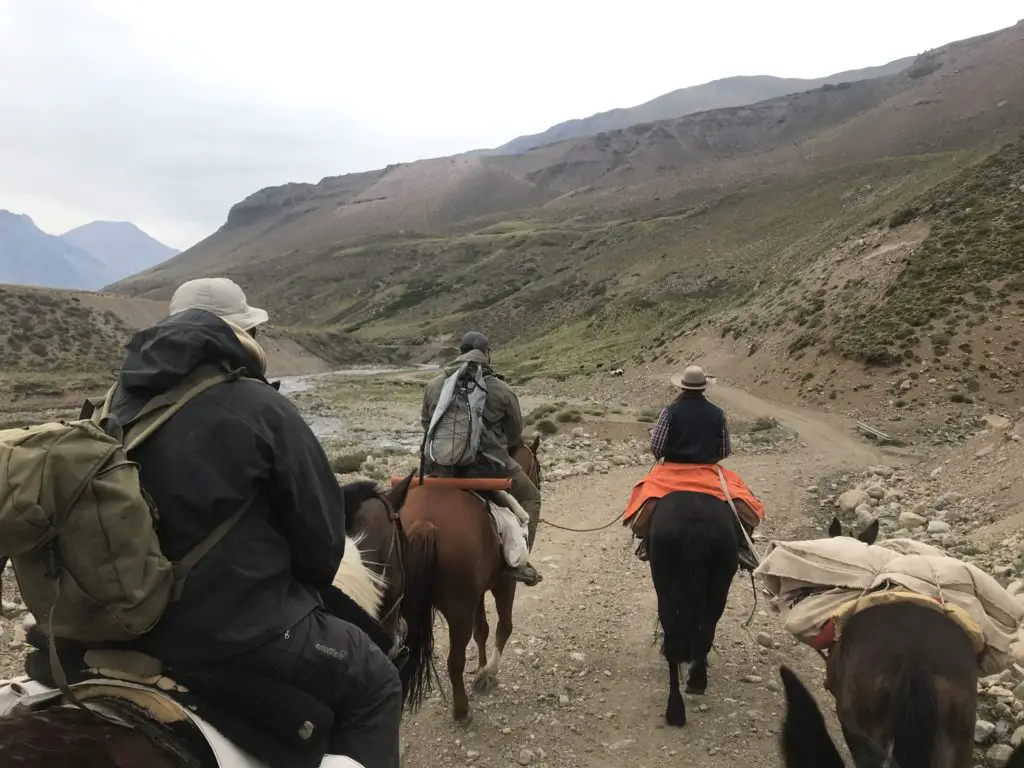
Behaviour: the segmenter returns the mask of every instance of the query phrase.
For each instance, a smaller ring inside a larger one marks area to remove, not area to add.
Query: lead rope
[[[724,494],[738,524],[742,534],[757,564],[760,565],[762,558],[754,545],[743,524],[728,488],[723,474],[719,465],[715,463],[715,469],[719,479]],[[745,628],[749,627],[756,612],[758,604],[758,596],[753,571],[750,571],[750,578],[751,586],[753,597],[753,606],[747,619],[742,626]]]

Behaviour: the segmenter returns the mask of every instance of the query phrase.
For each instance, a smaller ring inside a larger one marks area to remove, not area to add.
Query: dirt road
[[[706,697],[686,696],[689,724],[681,731],[663,725],[667,692],[667,670],[654,642],[655,598],[647,566],[634,558],[626,529],[618,524],[598,533],[572,533],[541,525],[533,559],[546,578],[537,588],[519,588],[514,612],[515,628],[502,662],[501,687],[492,694],[470,694],[476,719],[465,729],[451,721],[448,699],[435,695],[405,723],[406,767],[465,765],[648,766],[696,764],[711,767],[778,766],[777,739],[783,705],[778,678],[779,663],[792,665],[830,710],[832,703],[820,687],[824,668],[819,656],[787,635],[761,595],[751,626],[742,626],[754,606],[749,579],[737,575],[710,660],[710,685]],[[738,417],[774,416],[799,433],[800,448],[784,455],[737,456],[727,461],[766,502],[768,517],[760,532],[763,538],[823,535],[823,516],[815,517],[805,488],[827,472],[889,460],[840,423],[810,411],[774,405],[740,390],[718,385],[712,398]],[[645,472],[631,467],[599,476],[576,477],[544,486],[544,517],[563,526],[592,528],[620,514],[631,487]],[[447,627],[438,618],[438,666],[446,696]],[[489,605],[493,637],[493,607]]]

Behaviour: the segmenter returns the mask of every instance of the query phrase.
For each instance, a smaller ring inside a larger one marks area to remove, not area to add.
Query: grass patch
[[[544,435],[552,435],[558,432],[558,428],[557,424],[549,419],[542,419],[536,423],[536,430]]]
[[[645,423],[653,423],[657,420],[661,413],[660,409],[648,408],[644,408],[639,413],[637,417],[637,421]]]
[[[579,423],[583,421],[583,414],[577,410],[567,410],[557,413],[556,420],[560,423]]]
[[[339,455],[332,458],[331,465],[334,472],[338,474],[350,474],[358,472],[363,464],[368,454],[366,451],[359,453],[348,453]]]

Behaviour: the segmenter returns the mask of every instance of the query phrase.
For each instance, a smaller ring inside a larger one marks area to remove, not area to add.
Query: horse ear
[[[836,537],[842,535],[842,527],[840,522],[837,517],[833,517],[828,529],[828,533],[830,537]]]
[[[872,545],[876,541],[879,531],[879,521],[876,517],[857,537],[857,539],[868,545]]]
[[[539,447],[541,442],[541,434],[537,433],[532,444],[530,448],[531,452],[536,456]]]
[[[392,488],[386,493],[385,497],[392,508],[395,512],[399,512],[405,503],[409,488],[413,479],[418,471],[414,469],[402,482]]]
[[[780,671],[786,697],[786,712],[780,737],[781,746],[787,768],[845,768],[842,759],[829,734],[823,717],[816,701],[808,690],[791,669],[782,664]]]

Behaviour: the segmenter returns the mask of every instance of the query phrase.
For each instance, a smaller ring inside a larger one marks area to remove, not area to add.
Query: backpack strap
[[[179,562],[173,564],[174,583],[172,600],[176,602],[179,600],[184,589],[185,582],[190,572],[199,561],[210,552],[235,525],[249,508],[255,500],[256,496],[254,495],[248,498],[234,513],[219,524],[205,537],[198,542],[192,549],[183,556]]]

